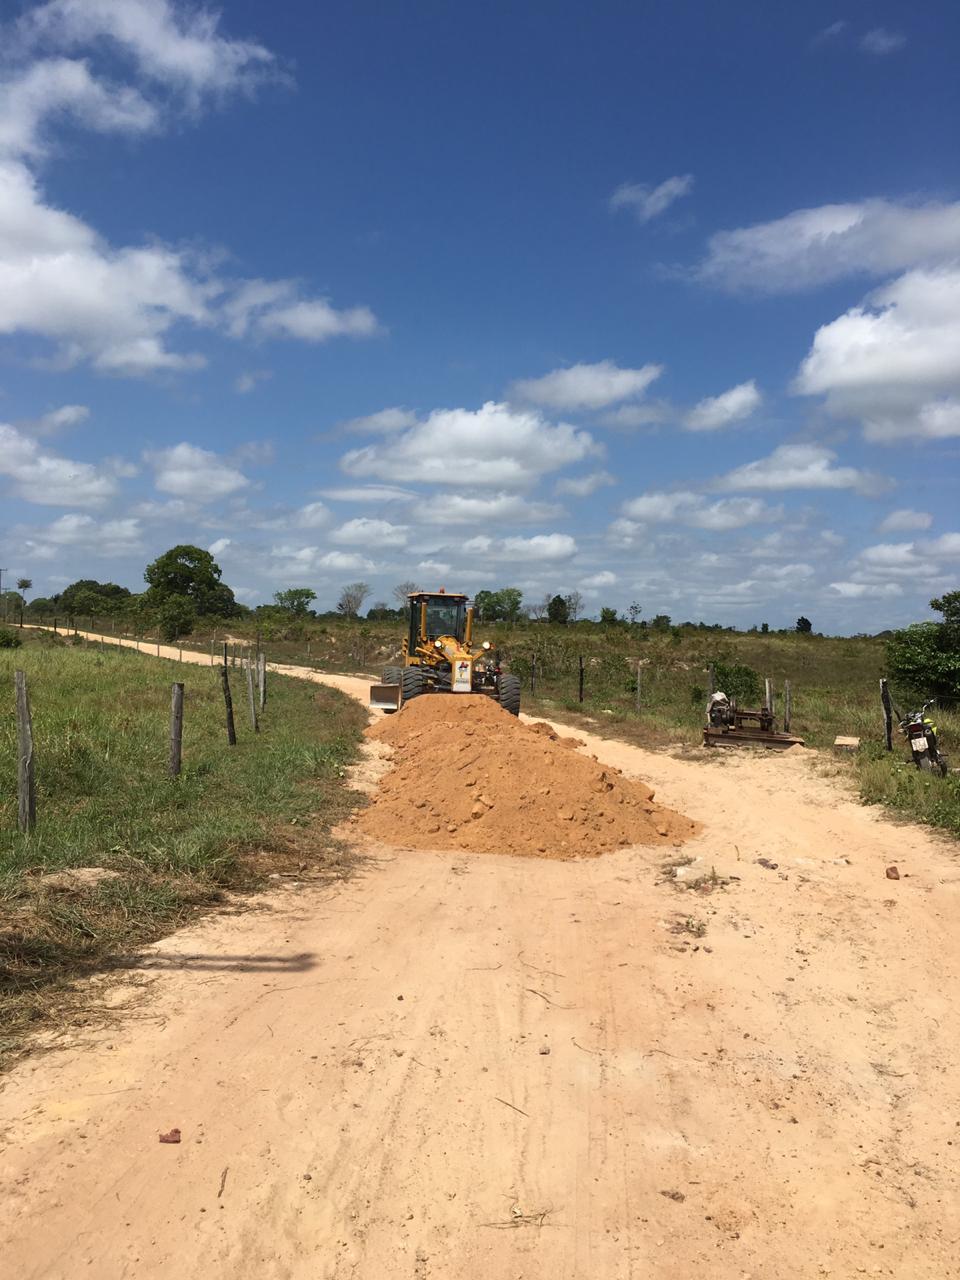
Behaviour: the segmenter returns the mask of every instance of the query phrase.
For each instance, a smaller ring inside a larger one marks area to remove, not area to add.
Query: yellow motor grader
[[[370,705],[388,711],[396,711],[404,702],[426,693],[481,693],[494,698],[507,712],[519,715],[521,688],[519,677],[502,672],[488,641],[476,646],[473,640],[473,610],[466,595],[441,591],[434,593],[421,591],[409,594],[409,627],[402,646],[402,665],[384,668],[382,683],[370,686]]]

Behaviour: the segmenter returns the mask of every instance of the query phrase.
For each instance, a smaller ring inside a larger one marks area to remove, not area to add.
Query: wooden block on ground
[[[860,743],[860,738],[852,736],[836,736],[834,743],[834,749],[845,751],[855,751],[859,749]]]

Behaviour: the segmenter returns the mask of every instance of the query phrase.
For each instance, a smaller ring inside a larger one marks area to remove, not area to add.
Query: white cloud
[[[401,547],[405,545],[409,529],[405,526],[396,525],[384,520],[359,517],[348,521],[330,534],[331,541],[345,545],[352,545],[370,548],[380,548]]]
[[[703,399],[687,413],[683,423],[689,430],[698,431],[715,430],[748,417],[758,408],[762,401],[762,396],[753,379],[738,385],[719,395]]]
[[[599,416],[598,421],[601,425],[620,431],[627,432],[649,426],[656,426],[667,422],[676,416],[675,411],[667,401],[659,400],[650,403],[623,405]]]
[[[208,552],[215,557],[222,555],[232,544],[232,540],[227,537],[221,537],[213,542],[208,548]]]
[[[802,395],[824,394],[829,413],[860,418],[866,439],[889,444],[905,438],[938,439],[960,436],[960,266],[908,272],[835,320],[820,328],[791,388]]]
[[[882,27],[878,27],[867,31],[860,41],[860,46],[864,51],[877,56],[885,56],[903,47],[906,42],[905,36],[900,33],[890,31]]]
[[[763,500],[740,497],[710,501],[702,495],[689,491],[646,493],[624,503],[622,509],[627,520],[651,524],[677,523],[692,527],[721,532],[776,519],[782,515],[782,509],[770,507]],[[618,522],[614,537],[634,538],[637,532],[637,528],[630,528],[623,522]]]
[[[820,42],[833,40],[844,32],[848,28],[848,23],[844,20],[838,20],[819,31],[815,41]]]
[[[941,580],[948,573],[947,583],[953,580],[960,561],[960,533],[950,532],[936,538],[897,543],[881,543],[864,548],[854,560],[848,584],[872,586],[894,583],[900,593],[912,586],[925,586],[928,591],[931,583]],[[852,589],[848,589],[847,594],[853,594]]]
[[[325,526],[330,521],[330,513],[327,507],[321,502],[313,502],[304,506],[297,511],[294,518],[294,523],[301,528],[316,528]]]
[[[372,414],[352,419],[342,424],[345,430],[359,434],[385,435],[412,427],[417,423],[417,416],[413,411],[400,407],[389,407]]]
[[[898,532],[929,529],[934,519],[931,514],[907,509],[899,509],[893,511],[886,516],[879,526],[881,532]]]
[[[597,471],[578,477],[567,477],[559,479],[556,485],[557,494],[569,495],[579,497],[587,497],[598,491],[602,487],[616,484],[616,480],[607,471]]]
[[[494,486],[504,489],[529,489],[543,475],[600,452],[591,435],[566,424],[551,425],[536,410],[520,411],[502,403],[488,402],[476,411],[465,409],[436,410],[410,429],[393,434],[383,442],[347,452],[340,461],[344,472],[357,477],[375,477],[390,481],[449,485]]]
[[[29,11],[7,43],[8,64],[39,46],[65,48],[90,45],[97,54],[102,43],[133,57],[135,75],[161,86],[154,102],[132,85],[113,85],[95,74],[88,59],[41,58],[0,74],[0,335],[27,334],[51,342],[57,368],[88,361],[101,372],[125,376],[195,370],[207,363],[200,352],[172,350],[171,339],[182,327],[225,328],[235,336],[278,337],[315,342],[342,335],[365,337],[378,330],[375,318],[365,306],[338,310],[326,299],[308,297],[295,281],[240,281],[218,278],[210,268],[211,256],[151,241],[139,246],[113,246],[77,217],[47,202],[29,166],[46,153],[49,133],[64,119],[94,131],[140,134],[156,129],[177,103],[196,108],[203,96],[246,87],[274,61],[260,45],[220,36],[218,15],[157,0],[55,0]]]
[[[450,572],[452,566],[448,563],[429,559],[419,562],[416,567],[417,572],[427,575],[433,575],[442,577]]]
[[[611,545],[619,549],[631,549],[645,533],[646,526],[640,522],[624,518],[616,518],[608,528],[606,538]]]
[[[316,545],[300,546],[289,544],[280,544],[270,549],[271,575],[276,576],[304,578],[314,575],[322,576],[331,573],[373,573],[377,567],[373,561],[359,553],[339,551],[326,551]]]
[[[33,333],[55,342],[61,363],[70,365],[86,358],[103,372],[127,374],[200,367],[203,357],[171,353],[164,347],[162,338],[175,322],[208,323],[212,284],[190,276],[184,255],[162,246],[115,250],[102,243],[91,229],[73,216],[44,204],[28,171],[18,164],[0,162],[0,334]]]
[[[265,338],[290,337],[319,344],[337,336],[367,337],[378,333],[378,324],[374,315],[366,306],[337,311],[326,299],[304,299],[299,296],[299,283],[294,280],[248,280],[238,284],[223,304],[223,310],[229,334],[237,339],[250,335]]]
[[[136,90],[128,87],[109,86],[95,79],[85,63],[63,59],[45,59],[0,82],[0,154],[11,158],[40,156],[45,150],[44,127],[50,117],[70,116],[82,126],[101,132],[143,133],[157,126],[157,111]]]
[[[700,281],[729,290],[751,289],[766,293],[788,292],[821,286],[854,275],[888,275],[916,266],[937,264],[960,253],[960,203],[898,203],[883,199],[870,199],[857,203],[827,205],[796,211],[774,221],[714,234],[709,240],[707,255],[695,271]]]
[[[320,569],[333,570],[340,572],[373,572],[376,567],[375,563],[368,558],[356,553],[347,553],[336,551],[331,551],[320,555],[315,563]]]
[[[235,283],[212,276],[198,256],[157,243],[144,247],[113,248],[80,220],[45,203],[31,174],[21,164],[0,161],[0,334],[29,333],[54,342],[59,363],[68,366],[86,360],[101,372],[126,376],[201,368],[206,362],[202,354],[171,351],[166,343],[176,326],[225,327],[231,336],[286,337],[318,342],[339,335],[366,336],[376,330],[376,321],[365,307],[336,312],[327,301],[301,298],[293,281]]]
[[[796,489],[835,490],[850,489],[872,497],[890,486],[888,482],[874,474],[851,467],[835,466],[836,453],[823,446],[811,444],[780,445],[768,456],[734,469],[717,482],[718,487],[729,490],[740,489],[778,491]]]
[[[646,223],[663,213],[678,199],[689,194],[694,187],[694,177],[690,174],[671,177],[653,188],[646,184],[636,184],[626,183],[617,188],[610,199],[610,208],[614,211],[624,208],[631,209],[640,223]]]
[[[828,590],[845,599],[878,598],[893,598],[902,594],[902,587],[896,583],[878,584],[871,584],[848,581],[837,581],[829,583]]]
[[[467,554],[477,554],[486,555],[491,551],[494,545],[493,539],[486,535],[477,535],[462,544],[460,549]]]
[[[415,516],[419,523],[431,525],[460,525],[513,522],[520,523],[531,523],[553,518],[561,512],[555,504],[531,501],[522,494],[499,492],[489,494],[451,493],[432,496],[422,502],[416,509]]]
[[[107,468],[70,460],[42,449],[36,441],[10,425],[0,424],[0,475],[13,479],[17,495],[27,501],[44,505],[95,507],[101,505],[117,491],[115,475]]]
[[[510,399],[526,401],[559,411],[597,410],[618,402],[641,396],[647,388],[663,372],[663,366],[649,363],[638,369],[622,369],[609,359],[592,364],[578,364],[562,369],[555,370],[539,378],[519,380],[510,385]]]
[[[272,378],[272,372],[268,370],[252,370],[241,373],[234,382],[234,389],[239,394],[249,394],[259,383]]]
[[[614,586],[617,582],[617,578],[616,574],[608,570],[604,570],[583,578],[578,583],[579,588],[590,591]]]
[[[22,42],[67,49],[89,46],[104,40],[133,59],[140,74],[180,93],[189,107],[196,108],[206,95],[221,96],[231,91],[249,90],[274,68],[275,58],[265,47],[253,41],[230,39],[218,33],[220,15],[210,10],[175,4],[168,0],[51,0],[26,13],[18,27]]]
[[[146,452],[143,457],[154,468],[156,488],[161,491],[201,502],[223,498],[248,486],[250,482],[240,471],[224,462],[216,453],[185,442],[169,448]]]
[[[416,491],[387,485],[363,485],[354,487],[348,486],[320,489],[320,495],[331,500],[361,503],[369,503],[408,502],[418,497]]]
[[[23,543],[26,553],[38,559],[55,559],[63,556],[67,549],[76,548],[104,557],[132,554],[142,550],[141,528],[138,520],[131,517],[99,521],[87,514],[69,513],[60,517],[49,525],[38,529],[23,531]]]
[[[36,436],[53,435],[77,425],[89,418],[90,410],[85,405],[66,405],[48,412],[35,419],[26,420],[16,424],[19,430],[27,431]]]
[[[555,561],[571,559],[578,551],[575,539],[569,535],[557,533],[536,535],[530,538],[516,537],[504,538],[500,544],[500,554],[510,559],[522,561]]]

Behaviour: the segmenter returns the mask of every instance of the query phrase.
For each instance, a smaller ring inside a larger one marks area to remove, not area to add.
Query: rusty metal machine
[[[758,709],[742,709],[737,706],[735,699],[729,699],[725,693],[718,691],[710,695],[707,707],[706,723],[703,733],[704,746],[733,746],[752,744],[773,748],[786,748],[796,745],[803,745],[803,739],[787,733],[777,732],[774,726],[774,714],[770,707],[764,706]]]

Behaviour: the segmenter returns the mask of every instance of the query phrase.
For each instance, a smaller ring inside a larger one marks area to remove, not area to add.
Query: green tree
[[[231,589],[221,582],[222,570],[209,552],[189,544],[182,544],[170,549],[146,567],[144,576],[148,586],[145,603],[148,607],[159,608],[170,596],[185,597],[192,603],[197,616],[235,616],[240,612]]]
[[[131,601],[131,594],[128,589],[113,583],[104,583],[91,579],[83,579],[70,584],[53,601],[55,608],[65,616],[113,614],[125,607]]]
[[[476,593],[474,605],[478,621],[485,623],[496,622],[517,622],[521,617],[522,594],[520,589],[508,587],[496,591],[482,590]]]
[[[804,634],[810,634],[812,631],[812,622],[806,617],[802,615],[796,621],[795,629],[797,633]]]
[[[947,593],[942,597],[931,599],[930,607],[944,615],[944,625],[960,628],[960,590]],[[21,582],[18,582],[18,587],[22,586]]]
[[[628,615],[631,625],[637,625],[640,621],[642,610],[640,604],[634,600],[628,608]]]
[[[19,577],[17,580],[17,589],[22,593],[31,590],[33,585],[32,580],[28,577]]]
[[[760,632],[765,635],[769,633],[769,625],[767,622],[763,622],[760,627]]]
[[[657,614],[653,619],[650,625],[657,630],[668,630],[671,625],[671,619],[669,615],[661,614]]]
[[[601,625],[607,626],[614,625],[620,620],[616,609],[611,607],[601,607],[599,619]]]
[[[551,597],[548,607],[548,618],[551,623],[566,625],[569,619],[569,608],[567,598],[558,594]]]
[[[309,613],[312,602],[316,600],[317,596],[313,590],[308,588],[290,588],[274,594],[274,600],[277,607],[297,617],[305,617]]]
[[[944,615],[944,621],[919,623],[894,633],[887,641],[887,657],[891,676],[906,690],[912,693],[960,699],[960,590],[931,600],[930,606]]]
[[[197,615],[196,609],[191,599],[183,595],[172,595],[165,598],[157,610],[157,622],[161,638],[167,642],[189,635],[194,627]]]

